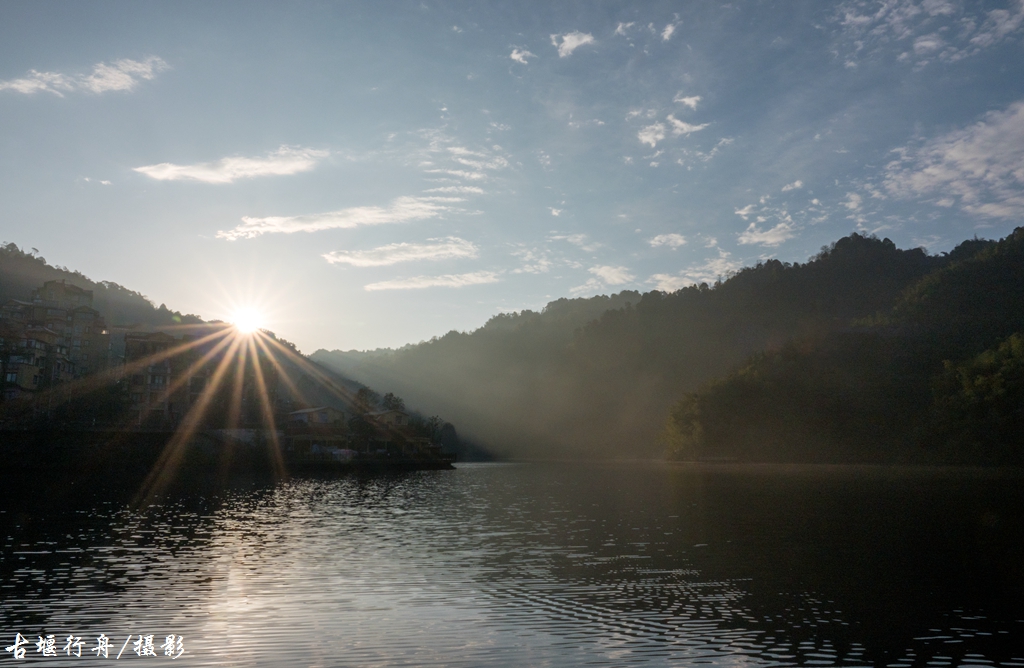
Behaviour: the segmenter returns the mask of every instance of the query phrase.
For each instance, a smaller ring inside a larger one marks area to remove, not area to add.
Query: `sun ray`
[[[351,405],[355,405],[355,397],[352,392],[340,386],[322,371],[314,366],[304,358],[280,343],[268,337],[268,342],[272,345],[276,346],[282,353],[303,370],[312,375],[324,385],[333,394]]]
[[[36,401],[41,405],[52,398],[61,403],[105,387],[116,381],[137,371],[175,356],[220,337],[226,337],[230,333],[230,329],[221,329],[201,338],[148,355],[121,366],[113,366],[82,377],[62,382],[38,393]]]
[[[227,428],[237,428],[242,421],[242,415],[245,369],[248,351],[247,342],[249,338],[238,336],[237,340],[239,345],[235,356],[234,382],[231,388],[231,397],[229,405],[229,411],[226,424]]]
[[[277,359],[265,342],[266,335],[261,335],[252,338],[264,353],[269,361],[275,368],[278,374],[278,378],[284,382],[293,395],[297,397],[303,402],[309,404],[308,395],[297,387],[295,382],[293,381],[284,367]]]
[[[275,476],[279,478],[284,477],[285,469],[279,441],[277,435],[273,411],[259,358],[252,338],[248,338],[247,343],[249,348],[260,401],[260,405],[270,438],[272,460]]]
[[[164,447],[157,461],[140,487],[135,499],[135,505],[143,504],[165,488],[169,484],[181,462],[186,446],[199,427],[208,407],[220,386],[235,353],[242,343],[242,338],[235,337],[227,352],[218,364],[209,382],[195,403],[189,409],[178,428]]]

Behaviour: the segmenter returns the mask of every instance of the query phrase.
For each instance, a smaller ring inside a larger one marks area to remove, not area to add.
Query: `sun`
[[[236,310],[231,318],[231,322],[240,333],[246,334],[250,334],[255,332],[263,327],[264,321],[263,315],[255,309],[251,308],[244,308]]]

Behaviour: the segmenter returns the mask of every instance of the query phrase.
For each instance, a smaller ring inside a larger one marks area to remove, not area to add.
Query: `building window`
[[[18,379],[18,372],[11,372],[7,373],[5,378],[6,382],[16,383]]]

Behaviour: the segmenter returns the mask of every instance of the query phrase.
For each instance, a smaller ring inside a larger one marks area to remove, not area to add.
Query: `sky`
[[[631,291],[671,290],[717,279],[767,258],[802,263],[827,244],[855,231],[941,254],[968,237],[1003,237],[1024,221],[1024,1],[901,0],[749,2],[145,2],[3,2],[0,18],[0,240],[38,251],[47,261],[137,290],[157,304],[210,319],[231,319],[239,309],[253,309],[270,329],[304,350],[394,347],[480,326],[496,313],[540,308],[553,299]]]

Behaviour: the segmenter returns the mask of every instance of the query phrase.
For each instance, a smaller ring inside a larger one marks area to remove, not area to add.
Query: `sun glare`
[[[252,333],[263,327],[263,317],[259,312],[251,308],[237,310],[232,317],[231,322],[239,332],[246,334]]]

